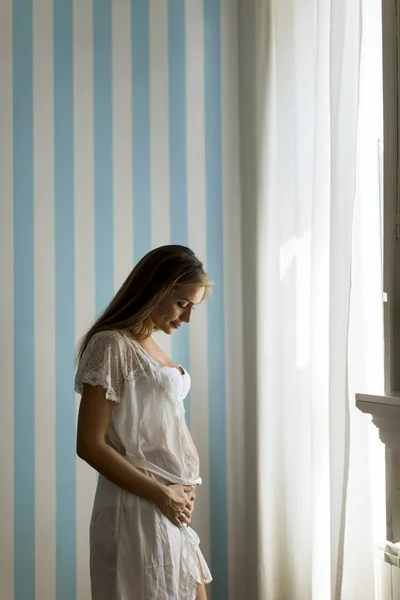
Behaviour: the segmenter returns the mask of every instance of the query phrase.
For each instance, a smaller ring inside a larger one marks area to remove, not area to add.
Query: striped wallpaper
[[[0,330],[0,378],[3,397],[0,412],[0,596],[2,600],[89,600],[88,551],[88,527],[97,475],[75,456],[75,433],[78,399],[73,392],[75,344],[111,298],[137,260],[152,247],[171,242],[189,244],[205,262],[215,285],[214,296],[196,312],[192,326],[162,341],[169,352],[192,372],[193,386],[187,406],[188,420],[201,456],[204,484],[197,502],[196,527],[214,575],[212,594],[218,600],[240,598],[243,479],[242,481],[243,415],[241,340],[240,233],[237,85],[237,2],[230,0],[4,0],[0,4],[0,265],[1,287]]]

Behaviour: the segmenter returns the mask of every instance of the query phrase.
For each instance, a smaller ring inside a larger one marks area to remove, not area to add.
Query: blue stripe
[[[14,206],[14,362],[15,366],[14,383],[14,566],[14,600],[34,600],[35,590],[35,497],[34,484],[35,462],[34,417],[34,306],[33,223],[33,111],[32,50],[32,0],[14,0],[13,5],[13,146]]]
[[[204,0],[205,129],[206,200],[207,218],[207,256],[208,268],[215,285],[213,297],[208,300],[208,347],[209,391],[210,471],[210,487],[212,491],[210,499],[211,561],[214,579],[212,593],[219,600],[228,600],[228,554],[226,430],[225,345],[223,247],[222,165],[221,104],[221,73],[220,6],[219,0]]]
[[[73,600],[76,596],[76,516],[75,399],[73,388],[74,372],[74,331],[75,327],[74,302],[74,171],[73,124],[73,0],[54,0],[54,109],[55,193],[55,324],[56,328],[55,345],[56,385],[56,600]]]
[[[94,152],[95,184],[95,270],[96,292],[96,313],[100,314],[109,303],[114,294],[114,279],[113,208],[113,173],[112,102],[111,11],[111,0],[94,0],[93,5],[94,68]]]
[[[187,175],[186,152],[186,72],[185,15],[185,5],[184,0],[168,0],[168,48],[169,70],[169,124],[170,186],[170,207],[171,243],[177,244],[188,245]],[[176,332],[172,339],[172,350],[173,360],[178,364],[182,364],[190,371],[189,329],[184,326],[180,331]],[[185,399],[186,417],[187,421],[190,426],[190,396]]]
[[[134,238],[134,257],[135,263],[151,249],[151,195],[150,172],[150,76],[149,53],[149,11],[148,0],[132,0],[131,13],[132,59],[132,120],[133,136],[132,140],[133,150],[133,200],[134,222],[133,226]]]

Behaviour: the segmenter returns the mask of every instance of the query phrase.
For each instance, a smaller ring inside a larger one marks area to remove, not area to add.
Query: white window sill
[[[379,436],[385,447],[386,491],[386,536],[388,541],[384,551],[385,561],[400,567],[400,551],[399,547],[400,537],[400,398],[392,396],[379,396],[356,394],[356,405],[358,409],[367,414],[372,415],[372,421],[379,431]]]
[[[383,443],[394,452],[400,453],[400,398],[392,396],[379,396],[360,394],[356,394],[356,405],[358,409],[365,413],[372,415],[372,420],[374,424],[378,429],[380,438]]]

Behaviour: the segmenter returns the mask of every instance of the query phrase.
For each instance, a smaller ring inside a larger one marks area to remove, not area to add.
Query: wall
[[[214,297],[198,311],[191,328],[172,341],[165,340],[166,349],[192,372],[193,386],[187,407],[191,429],[201,455],[204,485],[199,495],[195,525],[202,538],[202,547],[214,573],[213,596],[219,600],[243,598],[243,444],[242,433],[243,413],[241,337],[241,270],[237,111],[237,42],[236,3],[229,0],[20,0],[3,0],[0,5],[0,264],[2,295],[0,318],[0,374],[3,396],[0,418],[1,485],[0,490],[0,567],[1,597],[5,600],[89,600],[88,525],[97,476],[75,456],[76,399],[73,390],[75,344],[112,296],[134,264],[149,248],[169,242],[188,244],[203,258],[215,283]]]

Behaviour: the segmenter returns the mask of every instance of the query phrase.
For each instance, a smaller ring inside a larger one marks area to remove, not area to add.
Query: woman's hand
[[[194,504],[196,497],[194,488],[192,488],[192,491],[188,494],[189,498],[190,508],[190,516],[188,525],[191,525],[191,521],[192,515],[194,508]]]
[[[191,514],[193,510],[193,505],[195,497],[194,488],[189,486],[175,485],[170,485],[164,487],[163,499],[158,504],[160,509],[166,517],[170,519],[179,529],[183,524],[190,525],[191,519]]]

